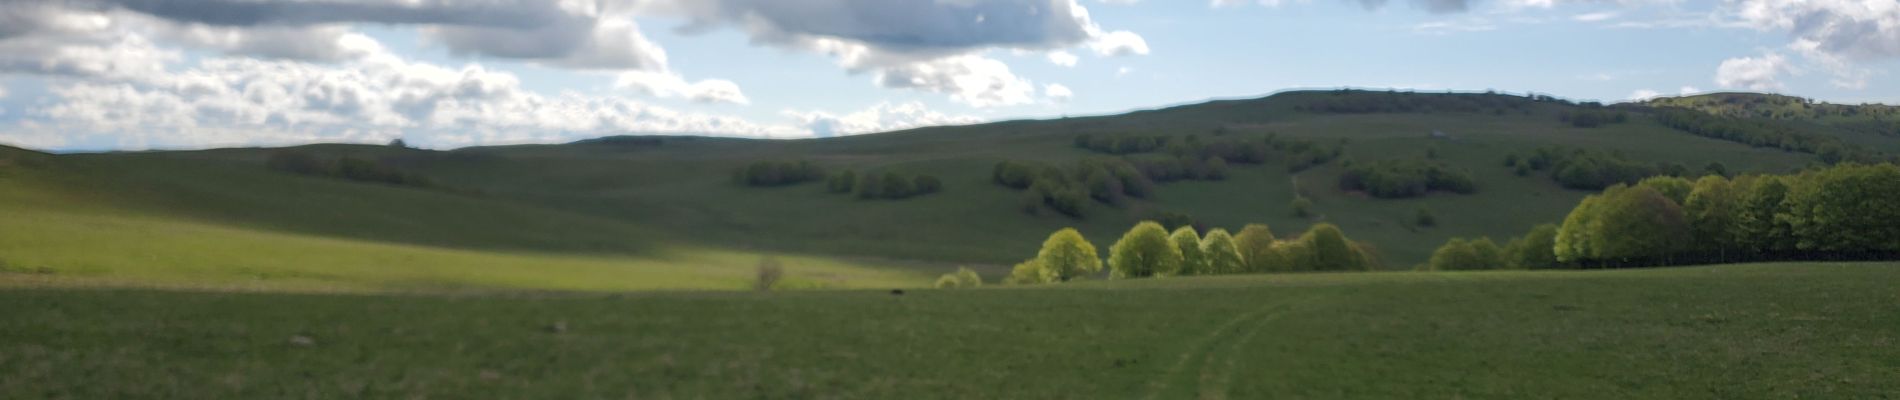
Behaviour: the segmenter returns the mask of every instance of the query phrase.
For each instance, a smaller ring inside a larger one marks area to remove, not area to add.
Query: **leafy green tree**
[[[1290,205],[1292,211],[1295,216],[1303,218],[1307,218],[1312,216],[1311,210],[1312,204],[1311,200],[1303,196],[1296,196]]]
[[[900,199],[908,197],[915,193],[915,187],[912,179],[907,179],[903,176],[895,172],[884,172],[880,185],[881,191],[880,197],[888,199]]]
[[[1729,174],[1728,168],[1725,164],[1718,162],[1711,162],[1704,167],[1704,175],[1713,175],[1727,177]]]
[[[1237,251],[1242,255],[1244,263],[1243,272],[1281,272],[1293,270],[1294,265],[1284,253],[1275,249],[1275,245],[1278,241],[1267,225],[1261,224],[1247,224],[1235,237]]]
[[[1179,270],[1182,262],[1181,250],[1169,238],[1168,232],[1158,223],[1151,221],[1142,221],[1122,236],[1110,249],[1109,264],[1114,278],[1132,278],[1171,274]]]
[[[1244,271],[1246,267],[1244,258],[1239,251],[1234,238],[1225,229],[1215,228],[1208,232],[1205,238],[1201,241],[1202,251],[1207,260],[1200,274],[1225,274],[1238,273]]]
[[[1509,268],[1504,249],[1487,237],[1483,237],[1468,242],[1479,263],[1478,266],[1481,269],[1492,270],[1505,269]]]
[[[1207,255],[1202,249],[1202,240],[1199,235],[1192,227],[1182,226],[1174,231],[1170,236],[1170,240],[1173,241],[1182,254],[1182,261],[1178,274],[1183,275],[1205,274],[1209,269],[1208,265],[1209,261]]]
[[[1540,269],[1553,268],[1559,265],[1554,252],[1555,242],[1558,232],[1558,226],[1553,224],[1543,224],[1535,227],[1523,237],[1515,241],[1514,245],[1508,247],[1511,253],[1509,261],[1513,268],[1526,269]]]
[[[1606,191],[1599,207],[1596,224],[1590,229],[1589,239],[1598,259],[1623,263],[1637,262],[1644,263],[1660,260],[1665,262],[1685,247],[1690,238],[1689,225],[1681,207],[1653,188],[1644,185],[1622,189]]]
[[[1698,179],[1683,205],[1685,214],[1688,219],[1692,235],[1695,239],[1692,245],[1695,251],[1714,255],[1716,261],[1726,261],[1740,243],[1732,228],[1736,223],[1738,196],[1729,180],[1720,175],[1707,175]]]
[[[1054,281],[1068,281],[1082,278],[1099,272],[1102,267],[1096,248],[1090,243],[1074,228],[1065,228],[1050,235],[1045,241],[1034,262],[1054,272]]]
[[[1776,216],[1788,213],[1787,204],[1783,204],[1789,194],[1789,186],[1780,177],[1765,176],[1746,181],[1747,191],[1738,191],[1740,209],[1736,216],[1735,235],[1746,249],[1758,253],[1784,253],[1794,250],[1795,244],[1792,229],[1785,219]]]
[[[1009,276],[1004,279],[1004,284],[1020,285],[1043,284],[1059,282],[1059,277],[1054,269],[1046,267],[1034,260],[1030,260],[1015,264]]]
[[[1370,269],[1365,256],[1344,234],[1337,226],[1329,223],[1319,223],[1309,229],[1300,239],[1304,257],[1297,261],[1304,265],[1301,269],[1317,271],[1349,271]]]
[[[1788,212],[1785,218],[1796,241],[1796,248],[1803,251],[1833,254],[1880,252],[1885,253],[1900,252],[1900,201],[1893,197],[1900,194],[1900,168],[1892,164],[1872,165],[1842,164],[1836,167],[1801,175],[1788,194],[1786,200]]]
[[[1688,196],[1695,186],[1694,182],[1684,178],[1672,176],[1657,176],[1644,179],[1637,184],[1637,186],[1649,187],[1655,190],[1678,205],[1685,204]]]
[[[1566,217],[1559,229],[1554,241],[1553,253],[1557,261],[1563,263],[1576,263],[1597,258],[1596,252],[1590,245],[1590,234],[1597,219],[1597,206],[1601,201],[1603,194],[1593,194],[1585,197]]]

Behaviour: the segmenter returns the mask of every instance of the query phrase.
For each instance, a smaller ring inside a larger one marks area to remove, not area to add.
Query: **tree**
[[[1015,264],[1009,276],[1004,279],[1005,284],[1019,285],[1040,284],[1059,282],[1059,277],[1053,269],[1047,268],[1034,260],[1030,260]]]
[[[1554,240],[1553,254],[1557,261],[1564,263],[1575,263],[1596,258],[1596,254],[1590,246],[1589,235],[1597,220],[1596,206],[1601,200],[1602,194],[1593,194],[1585,197],[1565,218]]]
[[[915,194],[931,194],[940,191],[942,187],[942,181],[936,177],[928,175],[920,175],[914,178],[914,188]]]
[[[868,172],[860,176],[858,183],[855,185],[856,195],[859,199],[874,199],[880,197],[884,191],[881,186],[884,181],[879,175],[873,172]]]
[[[914,180],[908,179],[895,172],[885,172],[882,177],[880,197],[888,199],[900,199],[908,197],[915,193]]]
[[[1122,236],[1110,249],[1109,264],[1114,278],[1133,278],[1172,274],[1178,271],[1182,260],[1181,250],[1168,237],[1168,232],[1158,223],[1151,221],[1142,221]]]
[[[1207,260],[1203,265],[1204,269],[1201,274],[1228,274],[1241,272],[1246,268],[1244,258],[1239,251],[1234,238],[1225,229],[1215,228],[1208,232],[1206,236],[1201,242],[1203,253]]]
[[[1654,189],[1667,198],[1679,205],[1685,203],[1688,196],[1695,186],[1694,182],[1684,178],[1672,176],[1657,176],[1644,179],[1636,185]]]
[[[827,183],[827,190],[833,193],[851,193],[858,180],[857,175],[854,170],[845,170],[829,179]]]
[[[1788,225],[1786,219],[1776,217],[1787,212],[1784,202],[1790,189],[1781,177],[1765,176],[1746,181],[1747,190],[1738,190],[1740,209],[1736,216],[1733,235],[1743,247],[1756,253],[1785,253],[1793,250],[1795,246],[1792,227]]]
[[[1505,255],[1504,249],[1498,245],[1488,237],[1483,237],[1471,241],[1468,243],[1479,262],[1476,266],[1480,269],[1491,270],[1504,269],[1509,268]]]
[[[1300,243],[1304,257],[1299,260],[1305,265],[1303,269],[1318,271],[1338,271],[1369,270],[1365,255],[1351,242],[1337,226],[1329,223],[1321,223],[1313,226],[1301,238]]]
[[[1267,225],[1261,224],[1248,224],[1235,236],[1236,248],[1243,258],[1244,272],[1282,272],[1292,270],[1294,265],[1283,253],[1275,249],[1275,245],[1278,241]]]
[[[1725,164],[1718,162],[1711,162],[1704,167],[1704,175],[1713,175],[1725,177],[1729,175],[1728,169]]]
[[[1049,235],[1033,262],[1050,270],[1054,276],[1054,281],[1067,281],[1082,278],[1099,272],[1102,267],[1096,248],[1090,243],[1074,228],[1066,228]]]
[[[1596,224],[1589,231],[1589,239],[1598,259],[1628,264],[1633,262],[1646,264],[1658,261],[1668,262],[1671,257],[1686,247],[1690,235],[1688,223],[1679,205],[1651,187],[1638,186],[1607,191],[1599,207]]]
[[[1738,199],[1733,186],[1729,180],[1720,175],[1707,175],[1697,180],[1682,206],[1689,223],[1692,235],[1695,239],[1691,245],[1694,251],[1714,255],[1716,261],[1727,261],[1732,249],[1738,246],[1739,242],[1731,228],[1736,223],[1737,205]]]
[[[411,147],[407,144],[404,140],[400,138],[397,138],[388,143],[389,148],[390,147],[406,149]]]
[[[1209,269],[1208,264],[1209,260],[1206,253],[1202,251],[1202,240],[1197,232],[1190,226],[1181,226],[1170,235],[1170,239],[1182,253],[1182,260],[1178,274],[1183,275],[1206,274]]]
[[[1291,202],[1290,206],[1294,215],[1298,217],[1305,218],[1311,217],[1312,215],[1310,208],[1312,207],[1312,202],[1307,198],[1303,196],[1296,196]]]
[[[1785,218],[1799,250],[1811,252],[1826,252],[1831,258],[1856,253],[1900,253],[1900,205],[1892,197],[1900,192],[1900,167],[1891,164],[1875,165],[1843,164],[1834,168],[1806,173],[1798,177],[1785,200],[1788,211]]]
[[[1514,241],[1514,245],[1508,247],[1510,253],[1509,262],[1513,268],[1526,269],[1543,269],[1557,267],[1558,263],[1553,250],[1555,246],[1555,240],[1558,233],[1558,226],[1553,224],[1543,224],[1535,227],[1523,237]]]

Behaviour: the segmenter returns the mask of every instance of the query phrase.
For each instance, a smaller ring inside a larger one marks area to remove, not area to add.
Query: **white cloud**
[[[866,109],[842,115],[837,115],[820,111],[807,111],[785,110],[781,114],[794,120],[803,128],[808,130],[816,137],[826,137],[891,131],[925,126],[970,124],[983,122],[982,117],[951,115],[931,110],[918,101],[899,104],[881,103]]]
[[[1752,90],[1779,90],[1783,85],[1777,80],[1780,74],[1791,71],[1787,61],[1780,54],[1768,53],[1760,57],[1744,57],[1727,59],[1718,66],[1714,80],[1717,85],[1726,88],[1740,88]]]
[[[1652,99],[1661,96],[1661,93],[1654,90],[1646,89],[1639,89],[1634,92],[1625,99],[1629,101],[1642,101]]]
[[[1677,91],[1681,95],[1689,95],[1698,94],[1702,92],[1701,90],[1695,87],[1691,86],[1683,86]]]
[[[877,69],[874,78],[881,86],[895,88],[908,88],[949,95],[951,99],[974,107],[986,107],[1028,104],[1033,102],[1034,86],[1032,82],[1014,75],[1008,66],[1001,61],[974,55],[961,55],[946,58],[888,66]]]
[[[1788,46],[1806,60],[1832,75],[1831,83],[1837,87],[1859,89],[1866,87],[1874,71],[1860,65],[1900,58],[1900,0],[1728,0],[1729,13],[1744,25],[1760,30],[1787,31],[1793,38]]]
[[[1130,67],[1123,66],[1118,68],[1115,75],[1119,78],[1120,77],[1125,76],[1135,71]]]
[[[108,141],[119,148],[192,147],[327,141],[380,142],[399,136],[429,146],[562,141],[585,137],[644,132],[758,136],[802,136],[807,133],[795,127],[763,125],[732,117],[681,112],[616,97],[565,93],[545,95],[524,90],[516,76],[471,65],[457,69],[404,60],[385,54],[339,65],[227,57],[205,59],[186,69],[144,75],[140,80],[71,82],[50,87],[48,101],[23,111],[25,122],[0,131],[0,142],[30,143]]]
[[[1484,19],[1469,19],[1456,21],[1434,21],[1417,24],[1411,28],[1416,32],[1426,34],[1444,34],[1460,32],[1475,32],[1492,31],[1499,28]]]
[[[1077,65],[1078,61],[1078,57],[1074,54],[1067,51],[1058,50],[1050,52],[1046,56],[1049,62],[1056,65],[1066,67],[1073,67]]]
[[[1612,19],[1618,16],[1618,12],[1607,12],[1600,12],[1581,14],[1573,16],[1572,19],[1581,22],[1597,22]]]
[[[1097,35],[1086,45],[1097,54],[1103,56],[1148,55],[1150,50],[1146,42],[1140,35],[1127,31],[1113,31]]]
[[[1074,95],[1073,91],[1064,85],[1052,83],[1044,86],[1043,92],[1045,97],[1056,103],[1065,103],[1073,99]]]
[[[749,100],[742,92],[736,84],[728,80],[710,79],[695,82],[688,82],[678,74],[663,72],[641,71],[628,71],[618,74],[613,85],[616,89],[631,90],[662,98],[684,98],[699,102],[712,103],[751,104]]]
[[[1138,3],[1141,0],[1097,0],[1098,2],[1107,4],[1124,5],[1130,5]]]

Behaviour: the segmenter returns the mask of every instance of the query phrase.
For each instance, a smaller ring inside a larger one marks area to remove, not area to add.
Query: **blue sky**
[[[0,68],[0,143],[52,150],[183,148],[323,142],[382,142],[397,138],[434,148],[510,143],[560,142],[612,134],[674,133],[787,138],[857,134],[929,125],[1111,113],[1219,98],[1252,97],[1295,88],[1353,87],[1546,93],[1568,98],[1607,101],[1708,91],[1768,91],[1847,103],[1900,101],[1900,84],[1890,74],[1900,56],[1900,4],[1891,0],[1201,0],[500,0],[419,2],[392,0],[180,0],[159,3],[123,0],[29,1],[0,5]]]

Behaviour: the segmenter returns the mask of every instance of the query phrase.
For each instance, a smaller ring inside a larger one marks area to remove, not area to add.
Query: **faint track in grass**
[[[1283,315],[1297,303],[1305,303],[1307,299],[1284,299],[1267,303],[1248,311],[1240,313],[1209,331],[1184,350],[1167,370],[1149,382],[1149,390],[1144,399],[1164,398],[1164,394],[1174,390],[1184,390],[1173,385],[1177,381],[1185,381],[1188,377],[1184,375],[1189,365],[1197,359],[1202,363],[1192,384],[1201,398],[1224,398],[1227,386],[1231,383],[1233,369],[1238,360],[1236,353],[1247,345],[1255,334],[1269,323]],[[1219,361],[1222,341],[1227,341],[1225,362]]]

